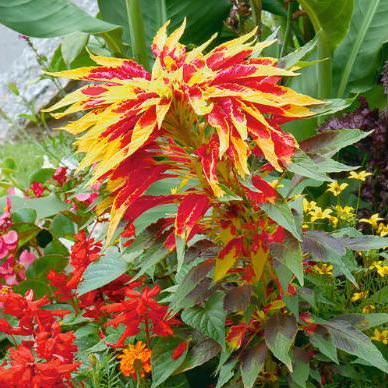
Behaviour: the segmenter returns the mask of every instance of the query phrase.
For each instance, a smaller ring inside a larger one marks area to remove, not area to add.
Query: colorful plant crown
[[[261,204],[285,201],[280,195],[263,177],[271,170],[284,171],[299,146],[293,136],[281,129],[280,125],[299,118],[310,117],[315,113],[308,108],[322,102],[280,85],[281,77],[294,77],[298,73],[279,67],[276,59],[257,56],[273,41],[255,42],[256,30],[234,40],[224,43],[205,53],[215,36],[189,52],[179,41],[185,29],[185,22],[171,34],[167,35],[168,22],[157,32],[151,48],[156,57],[151,74],[133,60],[91,56],[99,66],[58,72],[56,76],[92,82],[68,95],[48,110],[53,111],[67,107],[63,112],[54,114],[58,118],[80,111],[86,112],[83,117],[67,124],[63,129],[80,136],[76,143],[79,151],[86,154],[79,168],[93,167],[93,174],[90,184],[105,182],[109,195],[98,204],[98,212],[103,213],[110,209],[111,217],[107,240],[111,241],[121,220],[131,223],[141,214],[153,207],[169,203],[178,205],[176,215],[167,216],[163,224],[166,235],[165,245],[171,250],[176,248],[178,253],[178,271],[182,263],[185,243],[200,233],[204,233],[222,247],[216,262],[215,279],[221,279],[239,258],[251,261],[256,278],[260,278],[268,255],[268,243],[282,240],[285,232],[260,210]],[[177,180],[177,187],[162,195],[149,194],[151,186],[168,178]]]

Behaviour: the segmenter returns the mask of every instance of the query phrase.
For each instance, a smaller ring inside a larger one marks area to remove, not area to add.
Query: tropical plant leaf
[[[0,0],[0,22],[10,28],[22,34],[33,37],[40,38],[45,38],[63,36],[74,32],[99,33],[112,30],[119,26],[94,18],[88,14],[69,0],[14,0],[10,2],[7,0]]]
[[[372,132],[367,132],[357,129],[344,129],[342,130],[331,130],[325,131],[301,142],[300,146],[303,151],[310,155],[319,155],[325,157],[332,157],[340,150],[352,144],[356,143],[369,135]]]
[[[262,343],[250,348],[242,355],[241,359],[240,370],[243,383],[245,388],[251,388],[253,387],[258,376],[264,366],[265,358],[266,360],[267,349],[265,343]]]
[[[339,2],[336,0],[298,0],[299,2],[307,13],[312,23],[317,34],[327,42],[333,50],[338,45],[346,35],[349,28],[353,7],[353,0],[343,0]],[[332,12],[334,8],[336,12]]]
[[[339,349],[356,356],[366,361],[386,373],[388,373],[388,363],[384,358],[378,349],[374,346],[369,337],[364,334],[360,331],[356,329],[346,321],[338,319],[334,319],[329,321],[324,325],[328,330],[332,337],[334,345]]]
[[[123,255],[118,252],[116,248],[109,248],[99,260],[91,263],[85,271],[81,282],[78,287],[77,294],[80,296],[103,286],[113,281],[123,274],[128,270],[128,262],[125,260]]]
[[[286,365],[288,369],[292,372],[292,360],[290,354],[291,345],[293,344],[298,330],[295,318],[290,316],[277,314],[268,319],[265,325],[264,336],[267,347],[270,349],[274,356]]]
[[[203,334],[213,339],[220,344],[223,349],[225,348],[225,326],[226,312],[224,309],[224,300],[225,294],[217,290],[206,302],[202,308],[198,306],[184,310],[181,315],[183,322],[199,331]]]
[[[184,361],[187,353],[187,347],[180,356],[176,360],[172,356],[174,351],[183,341],[183,339],[176,337],[168,336],[170,337],[159,337],[156,342],[152,349],[151,366],[152,364],[152,388],[155,388],[167,380]]]
[[[260,205],[260,208],[274,221],[291,233],[297,240],[301,241],[302,237],[301,236],[301,225],[297,225],[296,220],[290,208],[286,202],[277,202],[273,204],[267,203]]]
[[[287,267],[296,277],[301,285],[303,286],[304,282],[303,269],[303,260],[301,246],[300,242],[293,237],[288,235],[285,240],[283,244],[274,244],[271,248],[271,252],[273,257]]]
[[[377,70],[379,67],[379,55],[382,49],[383,44],[388,40],[388,29],[386,24],[388,19],[388,2],[384,0],[355,0],[355,8],[349,32],[344,40],[334,53],[333,70],[335,84],[338,85],[337,96],[342,97],[349,91],[357,93],[363,92],[369,88],[376,82]]]

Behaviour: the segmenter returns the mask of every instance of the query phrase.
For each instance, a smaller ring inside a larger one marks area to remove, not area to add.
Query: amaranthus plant
[[[134,269],[138,268],[137,278],[146,273],[168,281],[170,315],[181,313],[182,322],[214,341],[206,344],[206,353],[199,363],[195,354],[185,360],[186,348],[166,374],[159,371],[156,359],[153,369],[154,386],[163,382],[170,374],[192,368],[221,352],[219,371],[221,385],[233,377],[232,370],[240,370],[233,378],[236,383],[241,378],[244,386],[253,386],[262,368],[267,372],[259,380],[266,381],[279,374],[274,358],[286,365],[294,384],[298,384],[301,371],[314,357],[313,346],[332,359],[337,347],[371,363],[387,372],[387,363],[368,338],[351,326],[348,320],[326,320],[313,315],[306,304],[299,304],[301,298],[313,305],[304,286],[302,240],[306,258],[323,244],[333,256],[348,249],[361,250],[351,235],[343,239],[316,232],[302,233],[302,203],[303,177],[330,182],[327,173],[354,169],[330,159],[337,151],[367,135],[356,130],[327,132],[298,145],[294,137],[282,129],[281,125],[290,121],[313,116],[325,103],[298,93],[281,84],[283,77],[297,77],[297,67],[283,69],[274,58],[260,57],[261,52],[271,41],[255,42],[256,30],[209,50],[214,38],[190,51],[179,42],[186,24],[167,35],[168,22],[158,32],[152,44],[155,61],[150,73],[132,60],[91,56],[99,66],[59,72],[54,75],[89,82],[53,106],[48,111],[66,110],[55,114],[57,118],[83,111],[83,116],[65,125],[63,129],[80,136],[76,142],[78,151],[85,154],[79,169],[92,168],[90,184],[101,184],[104,194],[97,206],[98,215],[110,213],[106,244],[115,243],[121,237]],[[338,259],[336,265],[347,276],[346,265]],[[374,247],[379,248],[387,243],[373,238]],[[199,346],[193,332],[187,340]],[[331,185],[335,193],[342,188],[334,181]],[[354,336],[345,343],[341,338],[349,333]],[[85,282],[80,291],[94,287]],[[156,228],[143,232],[147,226],[155,223]],[[318,250],[322,260],[327,260],[326,253]],[[129,325],[123,311],[121,320]],[[225,325],[230,327],[225,335]]]

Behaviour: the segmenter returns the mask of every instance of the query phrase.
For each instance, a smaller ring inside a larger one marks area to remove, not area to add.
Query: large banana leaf
[[[94,18],[68,0],[0,0],[0,23],[1,23],[20,33],[31,37],[44,38],[61,36],[76,32],[99,33],[115,29],[119,26]]]
[[[335,84],[338,85],[337,95],[342,98],[346,92],[363,92],[372,86],[378,76],[377,71],[383,44],[388,40],[388,0],[356,0],[356,5],[349,32],[344,40],[334,53],[334,76]]]
[[[353,7],[354,0],[298,0],[302,7],[307,13],[312,23],[317,34],[319,33],[321,37],[325,39],[326,43],[333,49],[339,44],[346,35],[349,28]]]
[[[231,7],[231,2],[227,0],[165,0],[166,18],[171,20],[171,30],[180,25],[186,16],[187,22],[187,26],[183,41],[187,43],[197,44],[202,42],[216,32],[220,31]],[[162,0],[141,0],[141,5],[145,26],[147,45],[149,46],[155,33],[164,22],[161,9]],[[128,36],[128,20],[126,14],[125,0],[98,0],[101,13],[104,19],[116,24],[120,25],[125,29],[124,37]]]

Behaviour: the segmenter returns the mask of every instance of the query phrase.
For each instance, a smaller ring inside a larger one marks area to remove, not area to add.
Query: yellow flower
[[[120,369],[124,376],[130,376],[136,380],[138,374],[142,377],[151,372],[151,351],[142,341],[138,341],[135,345],[130,344],[127,349],[124,349],[122,354],[117,357],[120,359]]]
[[[379,223],[377,229],[377,234],[378,234],[382,237],[384,237],[388,235],[388,225],[386,225],[383,223]]]
[[[325,209],[323,210],[319,207],[317,207],[308,213],[311,215],[311,221],[313,222],[320,219],[330,219],[332,211],[331,209]]]
[[[335,229],[337,226],[339,221],[338,218],[334,216],[330,216],[329,220],[330,222],[333,226]]]
[[[383,342],[386,346],[388,343],[388,330],[383,330],[381,331],[377,329],[374,330],[374,335],[370,338],[376,341]]]
[[[369,293],[369,291],[363,291],[361,292],[357,292],[352,295],[351,300],[353,302],[363,299],[367,297]]]
[[[375,269],[377,269],[377,273],[382,277],[388,276],[388,266],[386,266],[382,265],[384,266],[379,266]]]
[[[303,201],[303,209],[305,213],[307,213],[313,210],[317,207],[317,205],[315,201],[309,201],[304,198]]]
[[[373,174],[365,171],[361,171],[357,173],[358,172],[352,171],[349,174],[349,179],[353,179],[361,181],[365,181],[366,177],[370,176]]]
[[[381,266],[382,262],[383,261],[375,261],[371,263],[369,267],[369,271],[370,270],[376,269]]]
[[[347,206],[343,207],[339,205],[335,206],[336,215],[342,220],[347,221],[349,221],[347,222],[354,220],[355,217],[354,208],[350,206]]]
[[[371,304],[367,305],[364,307],[363,307],[362,311],[364,314],[368,314],[373,312],[374,310],[375,312],[375,306],[373,305],[369,305]]]
[[[348,183],[344,183],[340,184],[336,181],[332,182],[333,183],[328,184],[328,189],[326,190],[330,192],[335,196],[337,196],[349,186]]]
[[[332,275],[333,267],[333,265],[329,264],[321,264],[319,265],[315,265],[313,268],[315,272],[321,275]]]
[[[273,181],[269,183],[274,189],[275,187],[275,189],[284,187],[284,185],[280,183],[279,179],[277,179],[273,180]]]
[[[377,213],[375,213],[369,218],[368,219],[364,218],[360,219],[359,222],[371,224],[372,228],[377,229],[378,227],[378,221],[380,221],[384,219],[378,216],[380,215]]]

